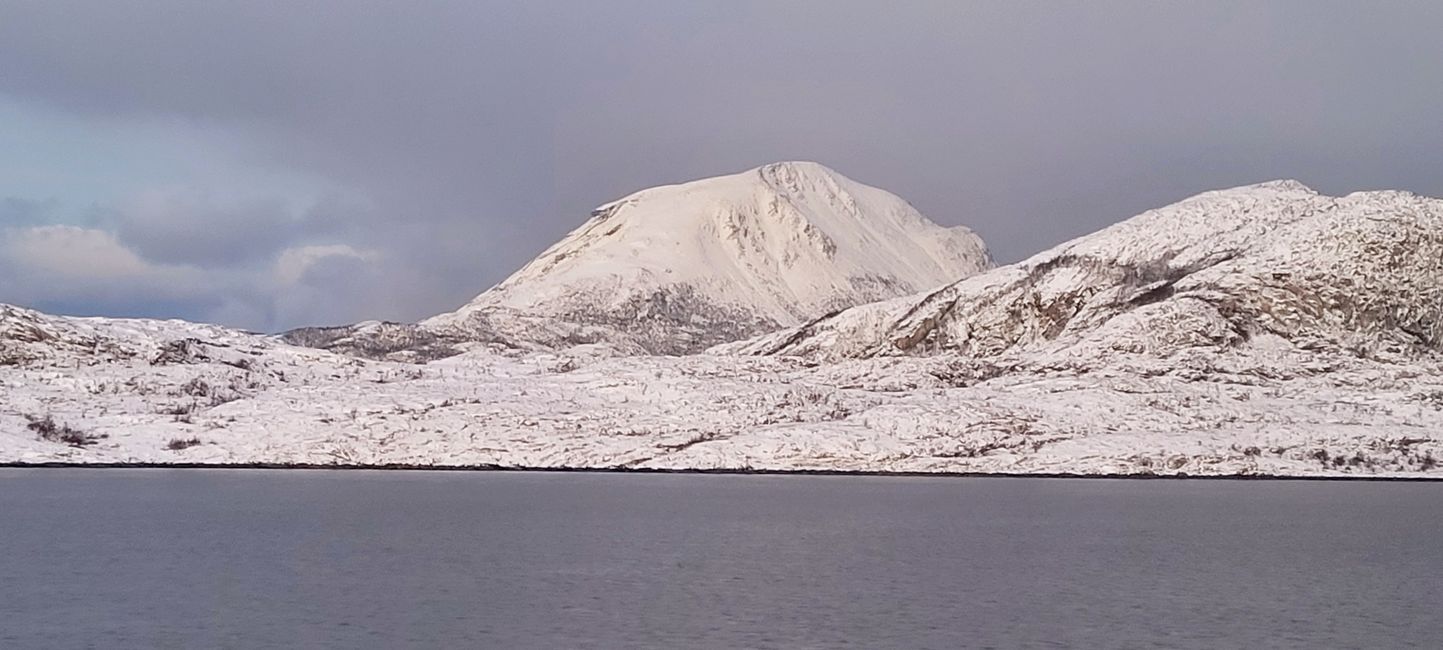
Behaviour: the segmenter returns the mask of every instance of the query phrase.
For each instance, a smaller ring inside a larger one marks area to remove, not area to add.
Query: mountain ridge
[[[1443,258],[1443,201],[1396,191],[1360,192],[1343,197],[1326,197],[1295,181],[1276,181],[1204,193],[1140,215],[1030,257],[927,293],[847,310],[801,327],[718,348],[721,353],[798,355],[832,359],[911,354],[959,353],[973,357],[997,357],[1051,348],[1051,354],[1103,355],[1106,350],[1129,346],[1163,356],[1190,345],[1244,345],[1259,337],[1276,337],[1297,345],[1397,349],[1419,344],[1435,349],[1443,339],[1443,278],[1436,261]]]

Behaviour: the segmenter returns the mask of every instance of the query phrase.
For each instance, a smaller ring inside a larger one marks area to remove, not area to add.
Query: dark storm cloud
[[[314,292],[336,291],[319,313],[262,308],[274,327],[353,316],[415,318],[452,307],[494,282],[580,222],[590,207],[643,187],[739,170],[779,159],[811,159],[902,195],[939,223],[974,225],[1004,262],[1200,190],[1292,176],[1330,193],[1389,186],[1443,196],[1437,109],[1443,102],[1443,9],[1433,3],[1271,3],[643,2],[54,2],[0,6],[0,93],[55,111],[101,120],[180,119],[237,134],[249,165],[303,172],[358,194],[303,209],[280,201],[198,206],[116,225],[118,239],[156,262],[218,267],[253,262],[303,244],[340,244],[377,252],[363,292],[342,272],[311,277]]]

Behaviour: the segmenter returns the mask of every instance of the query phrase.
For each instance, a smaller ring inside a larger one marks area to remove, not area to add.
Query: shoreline
[[[606,467],[535,467],[487,465],[339,464],[288,463],[164,463],[130,462],[81,463],[57,461],[39,462],[0,462],[0,469],[140,469],[304,471],[494,472],[509,473],[672,474],[709,475],[832,476],[927,478],[1061,479],[1262,481],[1443,482],[1443,476],[1325,476],[1266,474],[1126,474],[1112,473],[1100,474],[1059,472],[1039,473],[949,472],[867,470],[699,468],[685,469]]]

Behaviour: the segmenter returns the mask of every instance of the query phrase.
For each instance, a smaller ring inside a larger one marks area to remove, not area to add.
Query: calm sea
[[[1443,484],[484,473],[0,469],[0,648],[1154,648],[1443,648]]]

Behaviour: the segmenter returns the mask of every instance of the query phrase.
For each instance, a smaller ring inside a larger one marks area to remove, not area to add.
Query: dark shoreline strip
[[[1443,476],[1304,476],[1261,474],[1254,475],[1126,474],[1034,473],[956,472],[841,470],[786,470],[729,468],[705,469],[628,468],[624,467],[532,467],[489,465],[423,465],[401,464],[352,465],[296,463],[132,463],[0,462],[0,469],[177,469],[387,471],[574,473],[623,474],[666,474],[893,477],[956,478],[1015,478],[1165,480],[1287,481],[1443,482]]]

